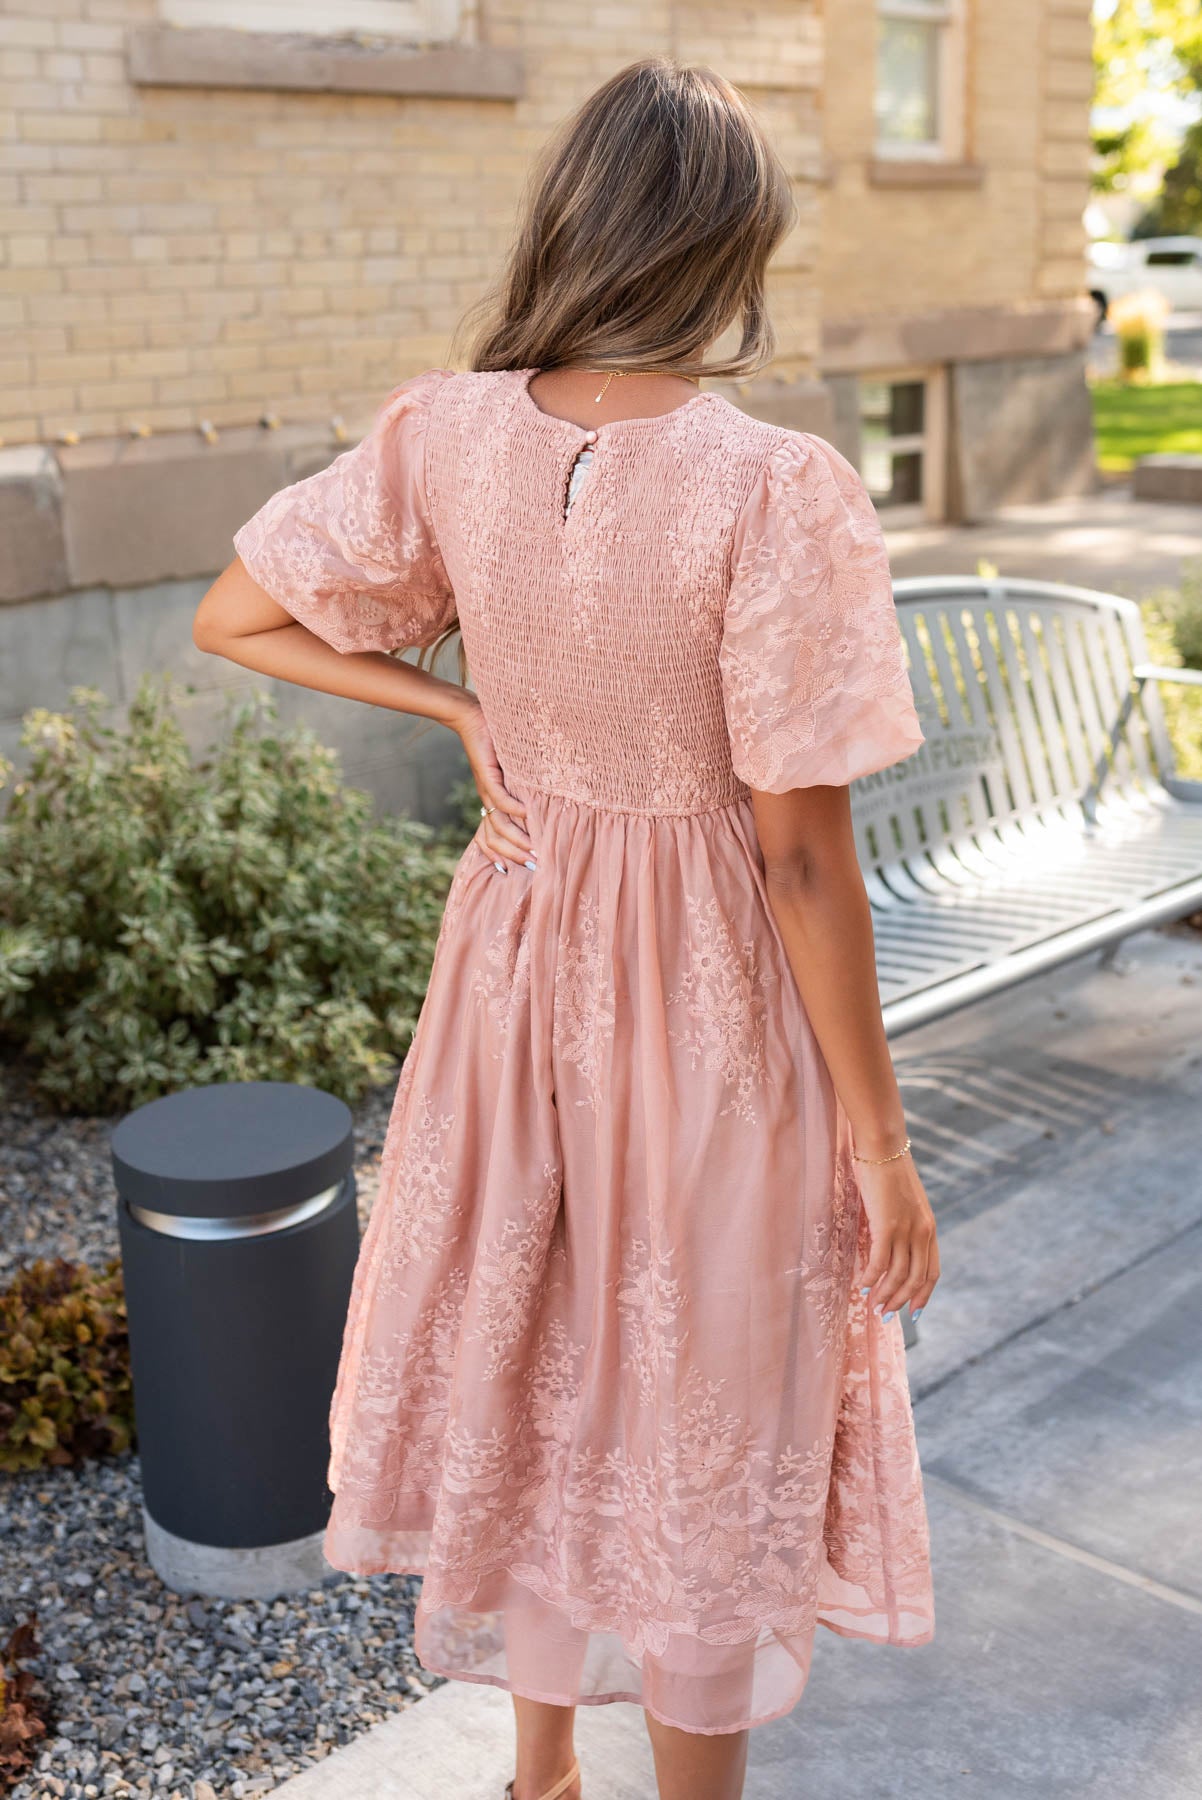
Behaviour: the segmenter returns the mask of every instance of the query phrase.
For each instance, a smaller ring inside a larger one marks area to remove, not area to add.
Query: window
[[[878,0],[875,107],[878,156],[960,158],[963,154],[963,54],[962,0]]]
[[[1193,252],[1187,249],[1181,250],[1157,250],[1148,252],[1146,258],[1146,266],[1165,266],[1188,267],[1202,259]]]
[[[159,0],[159,18],[166,24],[195,28],[235,27],[252,32],[274,31],[329,36],[363,33],[413,40],[453,37],[458,24],[458,0]]]
[[[861,376],[859,384],[860,474],[874,504],[891,525],[942,517],[944,509],[942,470],[944,381],[941,369]]]

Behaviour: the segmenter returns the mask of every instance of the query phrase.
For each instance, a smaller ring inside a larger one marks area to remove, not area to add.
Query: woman
[[[900,1646],[933,1634],[926,1524],[897,1312],[922,1307],[939,1276],[933,1217],[912,1159],[879,1007],[870,916],[853,844],[847,782],[909,755],[921,742],[876,514],[854,469],[823,438],[762,423],[697,382],[701,373],[744,378],[771,358],[763,271],[793,216],[787,177],[735,89],[709,71],[656,60],[625,68],[587,101],[544,156],[493,319],[466,371],[427,370],[391,393],[362,444],[270,499],[234,537],[238,556],[202,601],[194,632],[199,647],[301,685],[440,721],[462,737],[481,798],[482,821],[452,880],[427,995],[398,1086],[375,1205],[358,1266],[333,1408],[328,1560],[345,1571],[423,1573],[415,1646],[427,1669],[508,1688],[517,1714],[517,1768],[509,1800],[579,1800],[571,1727],[577,1702],[638,1701],[646,1711],[662,1800],[737,1800],[751,1726],[793,1707],[806,1683],[815,1625]],[[476,691],[393,657],[404,646],[432,649],[458,627]]]

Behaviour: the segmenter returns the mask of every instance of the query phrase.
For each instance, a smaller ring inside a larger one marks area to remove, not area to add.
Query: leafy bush
[[[1202,670],[1202,557],[1192,557],[1183,563],[1180,589],[1173,594],[1167,606],[1167,611],[1174,643],[1185,667]]]
[[[38,1087],[53,1104],[75,1111],[120,1111],[182,1086],[228,1080],[279,1079],[320,1085],[352,1101],[385,1077],[409,1045],[426,984],[458,844],[420,821],[375,819],[368,796],[341,784],[336,756],[304,729],[276,729],[274,704],[264,695],[240,706],[214,750],[194,763],[173,711],[173,685],[145,679],[122,731],[105,723],[106,700],[92,689],[74,689],[75,717],[36,710],[26,716],[24,739],[33,755],[0,827],[0,1033],[29,1058]]]
[[[1163,363],[1163,338],[1169,306],[1158,290],[1150,288],[1115,297],[1107,311],[1118,338],[1120,367],[1123,377],[1155,375]]]
[[[124,1451],[132,1444],[134,1424],[126,1312],[119,1260],[114,1259],[101,1271],[62,1259],[28,1264],[0,1296],[0,1471],[10,1472],[50,1465],[69,1465],[87,1455]]]
[[[0,1649],[0,1793],[7,1793],[33,1766],[36,1746],[48,1733],[48,1697],[42,1683],[21,1665],[38,1654],[35,1617],[18,1623]]]
[[[1194,559],[1195,574],[1191,575],[1191,563],[1184,565],[1182,588],[1158,590],[1142,599],[1141,610],[1150,660],[1162,666],[1191,665],[1190,625],[1182,622],[1196,616],[1198,588],[1202,585],[1202,559]],[[1160,683],[1154,685],[1173,749],[1178,774],[1186,779],[1202,780],[1202,689],[1184,684]],[[1190,600],[1191,586],[1195,599]]]

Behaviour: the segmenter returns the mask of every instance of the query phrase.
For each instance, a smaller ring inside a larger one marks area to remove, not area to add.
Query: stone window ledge
[[[128,71],[132,84],[368,93],[478,99],[515,99],[526,91],[520,53],[488,45],[460,44],[427,47],[315,37],[310,35],[153,25],[131,28],[127,38]]]
[[[972,161],[914,157],[878,157],[870,158],[868,165],[868,181],[871,186],[899,188],[976,187],[983,185],[985,173],[983,165]]]

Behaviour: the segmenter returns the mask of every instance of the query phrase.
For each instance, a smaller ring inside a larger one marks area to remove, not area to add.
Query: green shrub
[[[1178,774],[1187,779],[1202,780],[1202,691],[1198,687],[1172,683],[1156,683],[1155,689],[1174,753]],[[1158,590],[1142,599],[1141,610],[1150,660],[1160,665],[1171,667],[1181,663],[1190,664],[1188,628],[1179,630],[1176,623],[1183,610],[1189,615],[1188,576],[1182,588]],[[1198,559],[1198,568],[1202,573],[1202,559]]]
[[[92,689],[74,690],[75,716],[36,711],[27,715],[24,738],[32,753],[28,774],[15,787],[0,833],[0,1034],[27,1056],[42,1094],[65,1110],[120,1111],[188,1084],[275,1078],[319,1085],[352,1101],[388,1075],[408,1046],[424,993],[459,840],[419,821],[375,819],[368,796],[341,784],[336,756],[304,729],[276,729],[274,705],[262,695],[236,709],[231,725],[204,759],[193,760],[174,714],[172,684],[145,679],[122,731],[105,723],[107,702]]]
[[[1169,308],[1160,292],[1150,288],[1118,296],[1110,304],[1107,315],[1117,335],[1120,367],[1123,377],[1138,376],[1149,377],[1159,372],[1163,362],[1163,340]]]
[[[127,1450],[133,1441],[133,1402],[125,1305],[119,1261],[115,1259],[100,1271],[62,1259],[28,1264],[0,1296],[0,1471],[9,1472],[49,1465],[69,1465],[85,1456]]]
[[[1181,585],[1169,601],[1167,611],[1174,644],[1185,667],[1202,670],[1202,557],[1193,557],[1183,562]]]

